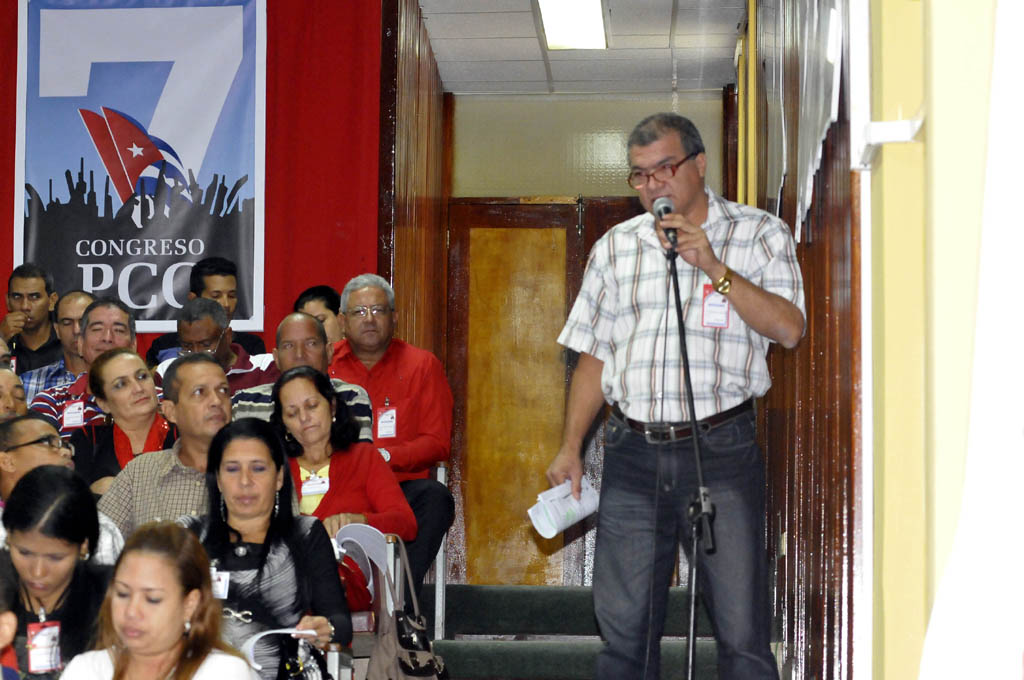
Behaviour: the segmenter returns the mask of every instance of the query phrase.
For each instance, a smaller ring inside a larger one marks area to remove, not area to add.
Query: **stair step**
[[[594,614],[591,588],[575,586],[513,586],[450,584],[446,586],[446,610],[445,633],[448,639],[460,635],[568,635],[597,636],[598,632]],[[688,622],[689,592],[683,588],[670,588],[665,627],[665,636],[686,637]],[[432,627],[433,617],[434,591],[432,586],[428,585],[423,588],[420,605]],[[712,630],[703,606],[698,606],[697,636],[711,637]]]
[[[484,678],[495,680],[515,680],[523,678],[557,680],[592,679],[597,656],[603,644],[600,640],[586,639],[577,641],[527,640],[503,641],[481,640],[441,640],[434,643],[435,652],[443,657],[452,680],[466,680]],[[662,680],[673,680],[685,678],[686,640],[662,640]],[[695,677],[716,677],[717,667],[715,644],[710,640],[698,639],[696,648]]]

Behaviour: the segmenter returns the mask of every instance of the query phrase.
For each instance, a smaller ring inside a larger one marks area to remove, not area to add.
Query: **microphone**
[[[659,221],[664,219],[666,216],[674,211],[674,203],[669,197],[659,197],[654,202],[652,208],[654,214]],[[666,237],[672,246],[675,246],[677,238],[676,233],[676,229],[672,228],[664,229]]]

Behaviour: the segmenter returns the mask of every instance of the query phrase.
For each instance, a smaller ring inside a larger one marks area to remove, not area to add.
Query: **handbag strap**
[[[408,587],[409,596],[413,605],[414,615],[420,617],[420,610],[405,546],[403,540],[398,536],[394,534],[388,534],[393,537],[398,547],[397,555],[401,571],[404,572],[405,577]],[[388,587],[391,593],[393,602],[398,603],[402,601],[398,593],[397,583],[392,581],[390,573],[386,571],[384,575]]]

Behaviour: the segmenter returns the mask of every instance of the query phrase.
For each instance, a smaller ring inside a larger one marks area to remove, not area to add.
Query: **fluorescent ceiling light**
[[[606,49],[606,45],[601,0],[538,0],[543,24],[549,50],[580,49]]]

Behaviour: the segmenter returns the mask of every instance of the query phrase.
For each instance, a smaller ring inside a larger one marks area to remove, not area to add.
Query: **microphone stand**
[[[677,238],[675,229],[666,229],[665,233],[673,248],[666,252],[673,286],[676,314],[688,409],[691,416],[691,437],[693,445],[697,483],[697,491],[688,508],[687,516],[691,524],[691,547],[689,565],[689,579],[690,595],[686,679],[694,680],[695,664],[697,589],[697,561],[698,547],[702,541],[705,553],[710,554],[714,552],[715,546],[712,526],[715,510],[712,503],[709,490],[704,484],[700,445],[691,378],[676,262],[678,255],[674,249]]]

